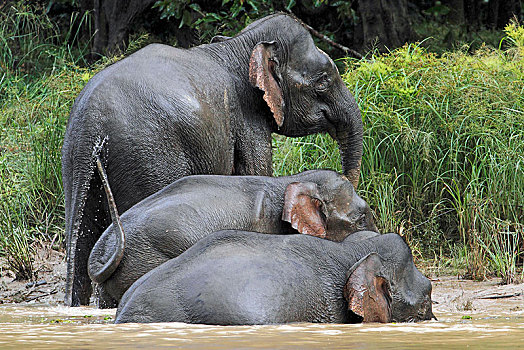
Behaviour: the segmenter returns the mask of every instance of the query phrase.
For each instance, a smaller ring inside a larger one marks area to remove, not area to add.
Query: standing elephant
[[[182,178],[138,203],[123,214],[121,220],[116,216],[116,222],[107,228],[95,245],[89,257],[88,267],[89,277],[99,285],[99,307],[115,307],[126,290],[141,276],[165,262],[179,255],[203,238],[216,231],[227,229],[249,230],[264,233],[282,234],[301,233],[317,236],[335,241],[341,241],[353,232],[365,230],[377,230],[374,224],[372,213],[366,202],[357,195],[350,181],[333,171],[325,170],[313,170],[292,176],[280,177],[249,176],[194,175]],[[103,167],[99,168],[104,179]]]
[[[124,295],[117,309],[116,323],[137,322],[179,322],[224,325],[275,324],[294,322],[349,323],[361,321],[368,322],[410,322],[433,319],[431,300],[431,283],[415,267],[410,249],[398,234],[379,235],[363,240],[352,239],[353,234],[339,243],[307,235],[262,235],[254,232],[232,231],[219,231],[200,241],[181,255],[161,265],[136,281]]]
[[[315,46],[310,34],[295,19],[283,14],[275,14],[254,22],[236,36],[185,50],[157,44],[150,45],[96,74],[85,87],[76,100],[69,119],[62,152],[62,164],[66,219],[67,267],[65,304],[74,306],[88,303],[91,292],[91,283],[87,274],[87,260],[92,247],[110,222],[107,206],[103,202],[103,192],[100,180],[95,176],[91,157],[92,145],[107,135],[108,140],[104,154],[105,164],[118,208],[122,212],[177,179],[192,174],[272,175],[271,132],[289,136],[300,136],[322,132],[328,132],[339,144],[343,171],[355,187],[358,183],[362,152],[362,119],[355,100],[344,84],[333,61]]]

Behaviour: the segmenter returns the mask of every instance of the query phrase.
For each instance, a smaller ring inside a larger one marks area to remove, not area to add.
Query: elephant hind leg
[[[73,223],[71,231],[68,235],[67,250],[67,268],[66,287],[65,304],[71,306],[88,305],[92,292],[91,280],[88,275],[87,268],[87,264],[90,253],[94,245],[105,229],[110,224],[110,220],[101,180],[98,176],[94,176],[94,166],[91,171],[90,180],[86,181],[86,189],[77,191],[77,203],[72,207],[76,208],[72,219]]]
[[[97,300],[97,306],[102,309],[115,308],[118,306],[118,301],[113,298],[105,289],[103,284],[97,284],[96,292]]]

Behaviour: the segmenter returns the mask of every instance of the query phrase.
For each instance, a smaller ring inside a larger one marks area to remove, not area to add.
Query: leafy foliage
[[[295,0],[282,1],[260,0],[232,0],[191,2],[186,0],[181,1],[177,0],[157,0],[153,7],[160,11],[160,17],[164,19],[169,19],[173,18],[179,21],[179,28],[186,27],[197,30],[202,42],[207,42],[215,35],[220,34],[228,36],[234,35],[254,20],[268,15],[280,10],[284,12],[297,9],[297,4]],[[302,4],[303,7],[314,9],[324,6],[328,6],[336,13],[340,16],[348,19],[352,19],[356,18],[354,12],[351,8],[351,2],[344,1],[314,0],[310,2]]]
[[[524,27],[520,25],[516,19],[514,19],[505,27],[504,31],[506,34],[505,40],[506,40],[513,46],[520,50],[520,55],[524,54],[522,50],[524,47]]]
[[[213,6],[205,6],[191,1],[159,0],[154,4],[153,8],[157,8],[161,13],[160,17],[164,19],[169,19],[174,18],[179,21],[179,28],[186,27],[198,30],[200,38],[204,41],[209,41],[212,37],[218,33],[225,35],[233,35],[242,29],[254,19],[274,12],[276,9],[271,1],[233,0],[223,0],[221,5],[218,9]]]

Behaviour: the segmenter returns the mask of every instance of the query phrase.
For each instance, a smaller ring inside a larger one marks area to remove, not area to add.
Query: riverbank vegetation
[[[513,20],[505,29],[502,41],[495,47],[485,45],[475,49],[465,45],[438,55],[428,51],[425,44],[408,44],[386,53],[371,52],[363,59],[342,59],[337,62],[344,68],[343,79],[358,100],[364,123],[364,152],[359,192],[373,208],[380,231],[400,233],[409,242],[417,259],[426,259],[434,269],[450,268],[464,276],[479,279],[492,275],[499,275],[508,283],[521,279],[524,252],[524,27]],[[66,123],[74,99],[88,80],[100,69],[121,57],[103,58],[91,65],[86,60],[88,43],[81,45],[77,37],[85,17],[78,15],[69,18],[69,30],[62,30],[45,15],[37,14],[30,6],[4,8],[0,16],[0,254],[5,257],[18,278],[34,278],[37,272],[33,270],[32,255],[36,246],[43,245],[60,249],[64,243],[64,214],[60,164],[60,150]],[[274,136],[274,175],[287,175],[307,169],[328,168],[340,170],[337,147],[328,135],[315,135],[296,139]],[[128,50],[139,48],[147,36],[135,36]]]
[[[374,56],[367,60],[348,60],[344,80],[359,102],[364,122],[364,151],[360,192],[375,211],[378,225],[385,232],[398,232],[405,236],[417,254],[435,258],[436,264],[448,263],[470,278],[482,279],[493,273],[502,275],[508,283],[520,278],[515,267],[522,261],[524,242],[524,155],[524,66],[522,40],[523,28],[513,23],[506,28],[508,49],[502,50],[484,47],[469,55],[467,46],[439,56],[428,52],[417,44],[409,44],[388,54]],[[281,174],[288,174],[314,167],[337,168],[336,145],[327,136],[311,136],[301,140],[276,138],[277,151],[274,167]]]

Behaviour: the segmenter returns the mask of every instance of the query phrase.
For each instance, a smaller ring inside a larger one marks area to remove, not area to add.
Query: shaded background
[[[61,21],[66,29],[71,13],[89,13],[89,19],[82,30],[83,40],[92,38],[91,53],[104,55],[122,52],[129,41],[129,37],[142,32],[150,33],[154,38],[181,47],[188,47],[209,41],[214,34],[233,35],[252,21],[276,11],[292,12],[306,23],[338,43],[362,53],[374,48],[382,50],[397,48],[407,42],[423,39],[430,36],[438,37],[439,43],[433,43],[435,50],[448,49],[460,41],[494,41],[483,31],[491,29],[503,29],[512,17],[522,19],[522,0],[444,0],[440,1],[424,0],[361,0],[343,1],[321,0],[292,1],[231,0],[217,1],[201,0],[197,1],[173,0],[39,0],[42,11],[48,14],[52,20]]]

